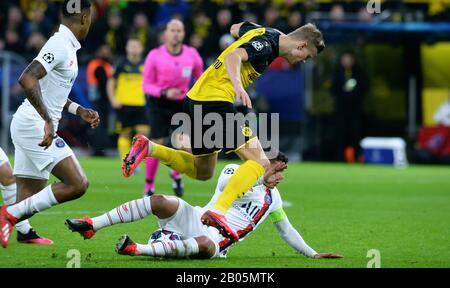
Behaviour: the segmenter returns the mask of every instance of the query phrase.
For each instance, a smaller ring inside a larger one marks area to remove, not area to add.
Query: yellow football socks
[[[264,175],[265,171],[264,167],[256,161],[248,160],[237,169],[230,179],[224,190],[218,199],[213,208],[225,214],[232,204],[237,198],[241,197],[257,182],[260,177]]]
[[[161,145],[153,143],[152,144],[151,152],[150,150],[148,155],[157,158],[163,162],[167,166],[181,173],[185,174],[191,178],[196,179],[197,171],[194,160],[195,158],[193,154],[180,150],[178,150]]]
[[[126,155],[130,150],[131,146],[131,139],[130,141],[129,137],[120,137],[119,135],[118,142],[118,148],[121,159],[124,159]]]

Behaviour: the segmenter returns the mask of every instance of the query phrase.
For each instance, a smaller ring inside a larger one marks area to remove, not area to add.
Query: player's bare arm
[[[72,104],[76,104],[77,106],[75,113],[78,115],[85,121],[91,125],[91,128],[95,128],[94,129],[98,127],[100,123],[100,118],[98,112],[91,109],[88,109],[81,106],[68,99],[64,107],[64,110],[70,112],[69,108]]]
[[[241,63],[248,61],[248,54],[244,48],[236,48],[229,53],[224,57],[224,61],[226,66],[227,73],[233,85],[236,96],[236,100],[241,101],[243,105],[249,108],[252,108],[252,104],[250,98],[244,88],[241,81],[240,77]]]
[[[21,86],[22,87],[27,98],[42,118],[44,119],[45,123],[44,132],[45,130],[43,141],[38,145],[47,149],[51,145],[55,134],[53,123],[48,113],[47,108],[43,102],[42,97],[39,80],[43,78],[47,73],[45,69],[42,64],[35,60],[25,68],[18,81]]]

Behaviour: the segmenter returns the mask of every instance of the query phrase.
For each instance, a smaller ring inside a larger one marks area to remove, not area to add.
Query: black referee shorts
[[[150,132],[150,138],[155,139],[164,138],[170,136],[174,129],[176,129],[177,125],[171,125],[171,120],[174,114],[181,112],[183,112],[183,100],[174,101],[153,97],[148,97],[149,111],[149,121],[151,129]]]

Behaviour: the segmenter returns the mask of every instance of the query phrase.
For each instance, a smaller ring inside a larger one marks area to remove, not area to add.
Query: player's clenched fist
[[[80,108],[79,114],[82,119],[87,122],[91,125],[91,128],[96,128],[99,126],[100,122],[100,118],[98,112],[95,111],[91,109],[82,108],[81,110]]]

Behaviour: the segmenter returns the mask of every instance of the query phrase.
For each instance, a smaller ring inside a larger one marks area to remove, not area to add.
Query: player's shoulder
[[[50,37],[45,44],[44,43],[43,49],[47,50],[50,49],[56,52],[63,53],[67,51],[69,46],[69,44],[64,37],[63,37],[58,33],[56,33]]]

